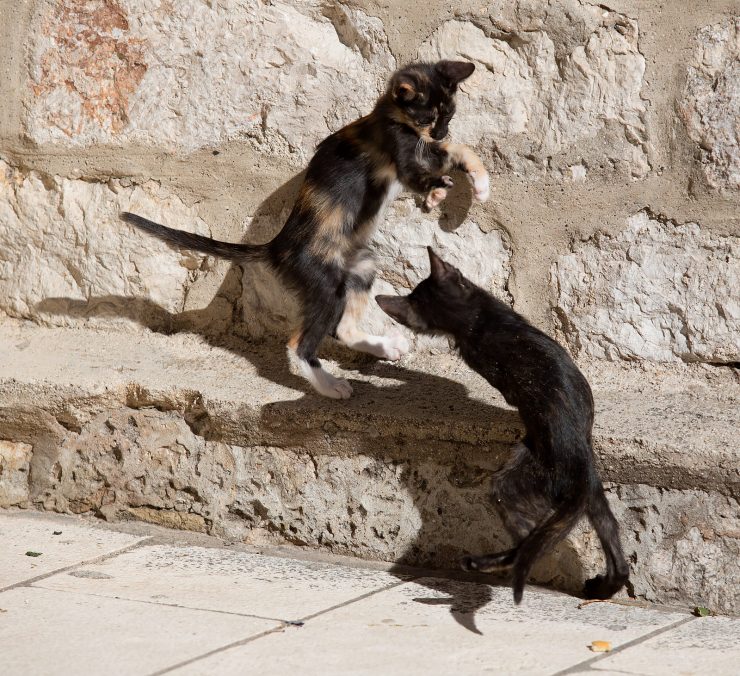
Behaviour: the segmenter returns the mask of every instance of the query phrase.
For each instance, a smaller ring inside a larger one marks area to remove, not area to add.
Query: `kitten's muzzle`
[[[408,296],[397,296],[377,295],[376,301],[383,311],[399,323],[413,330],[424,332],[429,328],[426,322],[418,314]]]
[[[379,295],[374,298],[381,309],[392,318],[402,324],[407,324],[407,317],[409,308],[409,304],[407,298],[402,296]]]
[[[437,124],[433,129],[431,135],[434,140],[438,141],[442,141],[448,134],[449,129],[447,124]]]

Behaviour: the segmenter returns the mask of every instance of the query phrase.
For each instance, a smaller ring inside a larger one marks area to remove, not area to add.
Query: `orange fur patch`
[[[350,291],[346,297],[346,304],[344,313],[336,329],[336,334],[340,341],[347,342],[351,342],[365,335],[359,328],[358,325],[364,314],[368,302],[369,292]]]
[[[341,262],[346,252],[349,242],[345,228],[347,217],[345,211],[341,206],[334,203],[330,195],[311,185],[304,183],[298,197],[301,210],[306,216],[314,219],[317,226],[312,238],[307,247],[310,252],[324,260]]]
[[[462,144],[448,143],[441,143],[441,147],[447,154],[452,164],[457,164],[463,167],[466,172],[471,173],[475,173],[481,171],[485,172],[485,167],[474,151],[467,146]]]

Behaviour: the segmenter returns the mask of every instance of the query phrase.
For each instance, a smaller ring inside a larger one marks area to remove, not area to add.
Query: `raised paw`
[[[493,554],[478,556],[466,556],[461,561],[461,565],[463,569],[469,572],[475,572],[490,573],[504,575],[509,573],[516,557],[516,550],[513,549]]]
[[[485,169],[477,169],[468,173],[468,177],[473,187],[473,195],[475,200],[481,202],[486,202],[490,195],[490,185],[489,176]]]
[[[409,352],[410,347],[406,338],[400,335],[385,337],[382,345],[383,353],[380,357],[391,361],[396,361]]]
[[[446,198],[447,194],[447,190],[444,188],[433,188],[427,195],[425,201],[425,207],[430,210],[436,207]]]

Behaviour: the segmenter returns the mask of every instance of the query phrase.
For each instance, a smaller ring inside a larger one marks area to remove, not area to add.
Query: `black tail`
[[[561,504],[549,518],[530,532],[517,548],[513,569],[512,584],[515,604],[519,604],[522,600],[525,583],[536,561],[543,552],[552,548],[570,532],[585,512],[588,495],[585,485],[582,490],[575,490],[573,498]]]
[[[267,245],[260,245],[238,244],[223,242],[199,235],[169,228],[137,215],[127,212],[123,212],[120,217],[125,221],[147,232],[168,243],[182,248],[191,249],[225,259],[237,261],[255,261],[267,259]]]
[[[601,483],[597,482],[592,490],[586,510],[587,515],[598,536],[605,555],[607,570],[606,575],[599,575],[586,581],[584,593],[587,598],[594,599],[607,599],[622,588],[629,580],[629,567],[624,555],[621,544],[618,523],[609,506]]]

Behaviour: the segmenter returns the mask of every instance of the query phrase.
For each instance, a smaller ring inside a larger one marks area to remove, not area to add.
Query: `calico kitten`
[[[297,297],[302,309],[302,326],[289,342],[289,348],[296,352],[303,375],[320,394],[334,398],[348,398],[353,390],[346,380],[337,379],[323,369],[315,354],[322,339],[331,333],[348,347],[395,361],[409,350],[405,338],[367,335],[358,326],[376,272],[368,241],[384,215],[385,206],[405,188],[427,194],[427,206],[435,206],[445,197],[447,188],[453,184],[447,174],[455,167],[464,170],[472,182],[475,199],[485,202],[489,193],[489,177],[479,158],[466,146],[444,142],[455,107],[457,85],[471,75],[475,65],[464,62],[415,63],[395,72],[372,112],[323,140],[310,162],[296,202],[281,232],[270,242],[260,245],[227,243],[165,227],[135,214],[123,213],[121,218],[169,243],[238,262],[267,261]]]
[[[515,603],[521,602],[524,584],[537,558],[566,536],[585,513],[595,529],[606,556],[607,572],[585,582],[585,595],[589,598],[609,598],[629,581],[629,569],[620,544],[618,524],[610,509],[594,464],[592,445],[594,405],[590,386],[565,349],[506,305],[469,281],[454,267],[441,259],[429,248],[431,274],[406,297],[376,296],[377,303],[392,318],[417,332],[452,336],[463,360],[502,393],[508,403],[518,408],[527,433],[493,483],[493,500],[517,546],[501,553],[465,558],[462,566],[469,571],[511,573]]]

